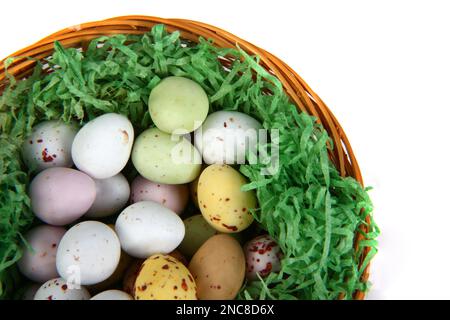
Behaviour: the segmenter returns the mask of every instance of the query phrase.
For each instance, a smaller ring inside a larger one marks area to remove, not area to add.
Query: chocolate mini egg
[[[104,179],[94,179],[96,187],[96,197],[93,204],[86,213],[85,216],[89,218],[101,218],[115,214],[121,211],[127,203],[130,196],[130,187],[126,178],[120,173],[112,177]]]
[[[232,233],[241,231],[250,226],[254,219],[249,210],[255,208],[257,203],[254,191],[241,191],[241,187],[247,184],[247,180],[237,171],[230,166],[226,165],[210,165],[202,173],[199,179],[198,186],[198,197],[201,212],[208,223],[217,230],[226,233]]]
[[[111,290],[104,291],[92,297],[90,300],[133,300],[133,297],[131,296],[127,293],[123,291],[119,290],[113,290],[115,289]]]
[[[32,210],[38,218],[48,224],[60,226],[68,224],[76,220],[88,211],[94,202],[96,195],[96,188],[95,183],[92,178],[82,172],[72,169],[59,167],[46,169],[38,174],[32,181],[30,185],[29,194],[31,201]]]
[[[129,159],[134,139],[134,132],[132,124],[125,116],[114,113],[109,113],[100,116],[90,121],[82,127],[75,137],[72,146],[72,154],[73,160],[77,168],[95,179],[105,179],[117,175],[125,166]]]
[[[246,114],[235,111],[217,111],[208,116],[200,129],[195,132],[195,145],[201,154],[206,164],[244,164],[246,160],[246,155],[250,152],[256,153],[256,148],[259,135],[259,129],[262,129],[262,125],[255,119]]]
[[[137,277],[135,285],[135,300],[196,300],[196,285],[190,272],[183,264],[171,256],[167,255],[156,254],[145,260]]]
[[[132,153],[132,160],[133,164],[140,175],[149,180],[157,183],[174,184],[183,184],[188,183],[196,179],[200,173],[201,167],[201,158],[200,154],[192,144],[188,140],[181,136],[173,136],[163,132],[156,128],[151,128],[140,134],[136,140]]]
[[[244,249],[247,264],[246,275],[247,279],[251,281],[259,279],[257,275],[258,273],[261,277],[265,277],[272,272],[276,272],[280,271],[282,254],[281,250],[277,243],[268,235],[264,235],[254,238],[245,245]]]
[[[237,241],[232,237],[226,234],[220,234],[212,237],[207,240],[194,255],[189,264],[189,269],[192,274],[197,285],[197,295],[200,300],[229,300],[234,299],[242,286],[245,276],[245,257],[242,249]]]
[[[74,226],[68,230],[61,240],[58,249],[56,259],[57,270],[61,277],[66,279],[73,278],[77,279],[77,283],[84,285],[91,285],[102,282],[111,276],[116,269],[119,263],[121,250],[119,240],[115,232],[107,225],[97,221],[84,221]]]
[[[168,255],[174,258],[180,262],[187,267],[188,266],[188,262],[187,260],[181,252],[177,250],[175,250],[168,254]]]
[[[56,267],[56,254],[59,243],[66,231],[65,228],[46,225],[41,225],[34,228],[27,232],[25,239],[30,248],[23,247],[23,256],[18,262],[18,267],[21,273],[31,280],[42,283],[59,276]]]
[[[30,283],[32,284],[28,284],[24,289],[24,290],[21,295],[21,300],[34,300],[34,296],[41,286],[41,284],[35,283]]]
[[[22,153],[24,161],[28,168],[29,168],[36,172],[39,172],[45,169],[53,167],[71,167],[73,164],[71,149],[74,138],[78,130],[74,125],[52,120],[53,121],[44,121],[34,126],[30,135],[25,140],[22,149]]]
[[[131,203],[134,203],[142,201],[153,201],[161,204],[179,215],[184,211],[189,199],[189,191],[187,186],[182,184],[178,185],[172,185],[153,182],[142,177],[143,176],[137,176],[131,184]]]
[[[122,249],[132,256],[138,258],[146,258],[157,253],[170,253],[180,244],[184,237],[185,232],[183,223],[179,216],[169,209],[153,201],[142,201],[131,205],[124,209],[118,217],[116,221],[115,228],[120,240]]]
[[[127,269],[122,282],[123,290],[133,296],[134,296],[135,291],[134,293],[136,279],[141,269],[142,265],[145,260],[143,259],[135,259]]]
[[[178,248],[182,253],[188,257],[192,257],[195,253],[201,246],[204,242],[214,235],[219,232],[211,226],[204,218],[201,214],[200,214],[189,217],[183,221],[185,228],[185,236],[183,240]]]
[[[208,113],[209,107],[209,103],[207,95],[201,86],[195,82],[187,78],[172,76],[164,79],[151,91],[148,104],[151,118],[157,127],[162,131],[168,133],[172,133],[178,130],[183,130],[182,134],[193,131],[199,127],[205,119]]]
[[[50,280],[43,284],[41,286],[36,293],[33,300],[89,300],[91,296],[85,287],[77,285],[74,285],[65,281],[64,279],[60,278],[56,278]]]

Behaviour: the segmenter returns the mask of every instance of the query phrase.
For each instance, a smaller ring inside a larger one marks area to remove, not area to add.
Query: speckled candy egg
[[[169,253],[175,249],[181,242],[185,233],[183,222],[177,214],[156,202],[150,201],[142,201],[131,205],[122,211],[118,217],[115,226],[116,231],[119,237],[122,249],[132,256],[138,258],[146,258],[157,253]]]
[[[204,218],[201,214],[200,214],[189,217],[183,221],[185,228],[185,236],[183,240],[178,248],[182,253],[188,257],[192,257],[195,253],[201,246],[204,242],[214,235],[218,233],[218,231],[212,227]]]
[[[262,277],[265,277],[272,272],[278,272],[281,268],[281,263],[282,253],[279,246],[277,244],[269,235],[263,235],[255,238],[247,243],[244,248],[244,253],[245,251],[247,265],[246,274],[247,279],[251,281],[258,279],[257,273]]]
[[[119,290],[108,290],[100,293],[92,297],[90,300],[133,300],[133,297],[131,296],[127,293],[123,291]]]
[[[192,274],[197,285],[197,295],[200,300],[229,300],[234,299],[242,286],[245,276],[245,257],[242,249],[239,243],[231,236],[224,234],[220,234],[212,237],[205,242],[195,254],[191,260],[189,265],[189,269]]]
[[[257,202],[256,197],[253,191],[241,191],[241,187],[249,182],[237,171],[228,165],[211,165],[204,170],[200,177],[198,185],[198,196],[200,209],[205,219],[217,230],[221,232],[228,233],[238,232],[248,228],[254,219],[249,210],[256,207]]]
[[[74,138],[77,132],[77,128],[73,125],[67,124],[57,121],[45,121],[36,125],[32,130],[30,136],[25,139],[22,149],[22,153],[24,161],[28,168],[38,172],[51,167],[71,167],[73,164],[71,153],[71,149]]]
[[[72,154],[73,160],[77,168],[95,179],[105,179],[117,175],[125,166],[129,160],[134,138],[134,132],[132,124],[125,116],[114,113],[108,113],[93,119],[82,127],[75,137],[72,146]]]
[[[131,184],[131,202],[134,203],[142,201],[154,201],[168,208],[177,214],[181,214],[186,207],[189,199],[189,188],[185,185],[172,185],[153,182],[142,177],[143,176],[137,176]]]
[[[241,164],[245,163],[247,153],[252,150],[256,155],[256,147],[260,130],[262,126],[257,120],[244,113],[233,111],[218,111],[209,115],[200,129],[195,132],[195,145],[203,157],[206,164]]]
[[[180,129],[186,132],[191,132],[198,128],[206,118],[209,108],[209,103],[207,95],[200,85],[190,79],[172,76],[164,79],[152,90],[149,99],[149,111],[152,119],[156,126],[161,130],[168,133],[172,133]]]
[[[120,173],[112,177],[104,179],[94,179],[96,187],[96,197],[93,204],[86,213],[85,216],[89,218],[101,218],[115,214],[121,211],[129,200],[130,194],[130,187],[126,178]]]
[[[61,278],[57,278],[48,281],[41,286],[36,293],[33,300],[89,300],[91,296],[85,287],[81,286],[77,286],[67,282]]]
[[[59,276],[56,267],[56,252],[61,239],[66,232],[65,228],[46,225],[42,225],[33,228],[25,234],[25,239],[31,248],[23,247],[23,256],[18,262],[18,267],[21,273],[31,280],[41,283]]]
[[[156,128],[152,128],[147,130],[140,134],[136,140],[132,153],[132,160],[133,164],[139,173],[145,178],[156,183],[175,184],[183,184],[191,182],[197,178],[201,169],[201,158],[200,154],[192,144],[188,140],[181,136],[174,136],[173,140],[171,135],[163,132]]]
[[[112,275],[118,265],[120,257],[120,243],[118,238],[112,228],[100,222],[94,221],[86,221],[77,224],[68,230],[61,240],[57,251],[56,262],[58,272],[64,279],[75,278],[81,285],[91,285],[103,281]]]
[[[93,205],[96,195],[96,189],[95,182],[87,175],[77,170],[66,168],[49,168],[39,173],[31,182],[29,192],[32,209],[36,216],[43,221],[49,224],[59,226],[68,224],[80,218]]]
[[[136,280],[135,287],[135,300],[196,300],[196,285],[188,269],[180,262],[169,255],[157,254],[150,257],[144,262]]]

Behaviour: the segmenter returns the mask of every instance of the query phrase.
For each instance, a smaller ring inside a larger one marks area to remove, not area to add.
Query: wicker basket
[[[326,130],[334,142],[335,148],[328,154],[342,176],[352,176],[363,185],[360,169],[350,144],[343,130],[335,117],[323,101],[318,97],[298,74],[282,61],[270,53],[228,32],[213,26],[200,22],[181,19],[167,19],[145,16],[123,16],[95,22],[86,23],[64,29],[49,36],[32,45],[10,55],[18,58],[8,67],[8,72],[17,78],[27,77],[33,70],[35,62],[27,58],[42,59],[52,55],[54,41],[59,41],[63,46],[81,48],[86,47],[90,40],[104,35],[125,34],[142,34],[146,32],[156,24],[165,24],[169,32],[179,31],[182,38],[196,42],[202,37],[213,40],[216,46],[233,48],[237,45],[251,55],[258,55],[262,66],[278,78],[282,83],[286,92],[300,110],[316,117]],[[4,65],[6,59],[0,62],[0,94],[6,75]],[[359,300],[364,299],[364,292],[356,291],[353,298]],[[362,274],[362,281],[367,281],[369,276],[369,265]],[[362,233],[357,233],[355,248],[363,238]],[[370,249],[366,248],[361,261],[366,257]],[[230,62],[226,60],[220,61],[225,65]],[[365,222],[372,223],[368,216]]]

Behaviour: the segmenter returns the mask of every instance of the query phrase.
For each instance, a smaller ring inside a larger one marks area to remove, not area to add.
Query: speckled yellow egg
[[[197,188],[198,199],[201,212],[205,219],[217,230],[224,233],[230,233],[239,232],[250,226],[254,219],[249,210],[256,207],[257,203],[256,197],[254,191],[241,191],[241,187],[248,183],[244,176],[230,166],[226,165],[216,165],[207,166],[200,176]]]
[[[136,279],[134,294],[136,300],[196,300],[196,286],[193,277],[189,271],[181,262],[169,255],[156,254],[145,260]]]

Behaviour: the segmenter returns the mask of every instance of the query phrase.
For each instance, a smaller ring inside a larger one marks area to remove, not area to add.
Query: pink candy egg
[[[73,169],[57,167],[58,168],[50,168],[43,171],[36,176],[31,183],[29,193],[31,201],[32,209],[37,217],[48,224],[60,226],[68,224],[80,218],[92,205],[96,197],[96,185],[92,178],[81,172]]]
[[[22,274],[31,280],[42,283],[59,276],[56,267],[56,254],[59,243],[66,231],[65,228],[45,225],[41,225],[30,230],[24,237],[31,248],[23,247],[23,256],[18,262],[18,267]]]
[[[185,208],[189,199],[189,188],[185,185],[171,185],[153,182],[142,177],[143,176],[137,176],[131,184],[131,203],[134,203],[142,201],[154,201],[168,208],[179,215]]]
[[[265,277],[271,273],[280,271],[281,267],[280,261],[282,257],[282,253],[279,246],[277,244],[271,237],[267,235],[259,236],[248,242],[244,247],[244,253],[245,251],[247,265],[246,274],[247,279],[251,281],[258,279],[257,273],[262,277]]]

